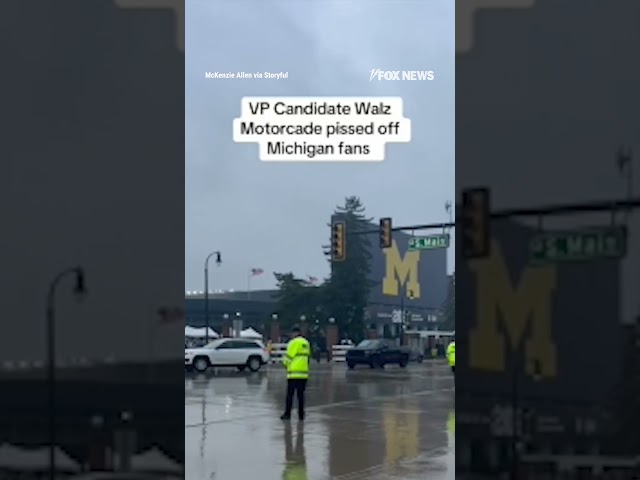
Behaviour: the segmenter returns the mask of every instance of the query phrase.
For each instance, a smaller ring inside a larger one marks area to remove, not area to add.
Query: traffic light
[[[384,249],[392,246],[392,218],[380,218],[380,248]]]
[[[490,200],[489,189],[485,188],[476,188],[463,191],[462,196],[462,217],[463,239],[463,256],[466,258],[482,258],[490,255]]]
[[[344,261],[346,257],[346,223],[342,221],[332,222],[331,254],[331,259],[335,262]]]

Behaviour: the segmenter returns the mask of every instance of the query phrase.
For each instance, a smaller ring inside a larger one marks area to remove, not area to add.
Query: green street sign
[[[535,264],[542,264],[566,262],[591,261],[602,259],[617,259],[625,256],[627,249],[627,228],[623,227],[593,228],[583,230],[556,232],[545,232],[533,238],[530,243],[529,253],[530,263]]]
[[[449,234],[440,234],[438,235],[433,235],[422,237],[411,237],[409,240],[408,249],[409,251],[448,248],[450,243],[450,238]]]

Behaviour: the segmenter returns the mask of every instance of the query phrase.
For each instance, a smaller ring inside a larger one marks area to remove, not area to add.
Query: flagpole
[[[252,270],[250,269],[248,270],[247,281],[247,300],[250,300],[251,288],[251,282]]]
[[[445,210],[449,215],[449,223],[452,224],[453,224],[453,219],[452,202],[448,201],[445,204]],[[451,227],[449,227],[449,232],[451,229]]]

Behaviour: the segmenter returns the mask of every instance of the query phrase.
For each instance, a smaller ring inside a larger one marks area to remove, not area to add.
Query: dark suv
[[[365,364],[370,366],[370,368],[382,368],[387,364],[397,364],[401,367],[405,368],[409,361],[410,353],[407,348],[400,347],[385,339],[377,339],[373,340],[365,340],[361,342],[355,347],[347,351],[346,356],[346,362],[350,370],[358,364]]]

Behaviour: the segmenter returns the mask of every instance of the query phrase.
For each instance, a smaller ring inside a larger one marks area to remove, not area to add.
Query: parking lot
[[[454,435],[451,430],[455,402],[453,377],[445,364],[428,362],[421,364],[411,364],[406,370],[391,366],[381,369],[358,368],[349,372],[344,364],[313,364],[307,392],[307,410],[305,422],[298,422],[295,412],[290,423],[279,420],[283,410],[286,377],[281,365],[272,365],[257,373],[239,373],[235,369],[211,371],[203,375],[188,373],[185,380],[185,443],[186,479],[191,480],[281,479],[312,480],[424,480],[446,480],[454,478]]]

